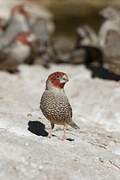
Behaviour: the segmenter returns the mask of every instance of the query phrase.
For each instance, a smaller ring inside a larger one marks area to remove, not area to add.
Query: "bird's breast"
[[[63,93],[55,93],[54,91],[54,93],[50,91],[49,93],[49,91],[45,91],[41,99],[40,107],[45,117],[51,121],[59,121],[58,124],[61,122],[68,120],[70,120],[72,116],[72,110],[67,98],[65,94]]]

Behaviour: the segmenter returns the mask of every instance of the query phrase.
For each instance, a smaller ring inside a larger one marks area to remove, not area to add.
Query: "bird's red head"
[[[16,15],[14,14],[18,13],[28,18],[30,17],[30,15],[25,9],[24,4],[19,4],[21,5],[17,5],[13,7],[12,11],[12,15]]]
[[[61,89],[65,87],[64,86],[68,80],[69,80],[67,75],[63,72],[55,72],[50,75],[49,76],[47,80],[47,84],[48,83],[50,82],[50,86]]]

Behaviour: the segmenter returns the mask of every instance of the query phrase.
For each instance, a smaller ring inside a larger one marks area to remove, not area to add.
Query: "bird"
[[[0,35],[0,50],[4,48],[5,47],[9,46],[14,40],[18,33],[27,32],[31,31],[30,30],[29,25],[27,23],[29,16],[29,14],[25,11],[23,6],[21,5],[16,5],[18,6],[14,6],[11,10],[11,15],[8,21],[5,29]]]
[[[20,33],[22,34],[18,34],[15,39],[10,45],[5,48],[4,47],[1,51],[0,49],[0,70],[5,70],[11,73],[19,72],[18,67],[20,64],[24,63],[26,59],[30,57],[31,49],[29,45],[29,41],[31,40],[31,36],[33,36],[29,33]]]
[[[100,11],[100,14],[105,20],[101,26],[99,33],[99,44],[103,53],[104,57],[104,65],[108,70],[116,75],[120,76],[120,53],[119,49],[120,45],[120,13],[119,9],[108,6],[109,7],[107,7]]]
[[[31,27],[30,25],[31,31],[34,35],[36,39],[32,44],[32,46],[33,52],[36,57],[40,57],[39,60],[42,65],[47,68],[49,68],[49,55],[50,57],[49,50],[50,49],[49,42],[49,34],[47,26],[47,23],[45,19],[36,18],[36,20],[32,25]]]
[[[94,47],[98,46],[98,37],[94,30],[89,26],[87,25],[82,25],[84,26],[79,26],[77,29],[76,33],[77,35],[77,44],[79,45],[86,46],[84,45],[89,46],[87,45],[92,46],[96,46]]]
[[[99,40],[99,46],[104,49],[106,40],[106,37],[110,30],[111,31],[115,31],[119,33],[120,31],[120,13],[118,9],[112,7],[108,7],[103,9],[100,11],[100,17],[101,15],[104,19],[104,20],[101,26],[98,34]]]
[[[75,129],[80,129],[72,119],[72,108],[66,95],[64,89],[65,84],[69,81],[69,79],[66,73],[62,72],[55,72],[51,74],[50,74],[47,79],[46,82],[46,87],[44,92],[41,98],[40,104],[40,108],[44,116],[50,121],[51,125],[51,127],[48,134],[49,134],[48,137],[51,137],[52,135],[52,131],[56,123],[58,125],[63,125],[64,129],[64,133],[62,139],[63,140],[67,139],[66,138],[66,126],[69,125]]]
[[[40,19],[44,19],[45,22],[46,20],[47,29],[49,33],[49,34],[53,34],[55,29],[55,25],[53,21],[53,17],[54,18],[50,11],[41,5],[39,7],[39,4],[36,4],[34,1],[30,0],[25,0],[24,3],[24,7],[25,11],[26,11],[30,14],[29,23],[30,26],[34,26],[34,22],[36,25],[38,22],[37,28],[39,25],[39,21]]]
[[[45,19],[41,18],[36,18],[36,21],[30,26],[31,28],[32,33],[35,34],[36,38],[41,41],[47,43],[49,39],[49,33],[47,25],[47,21]]]
[[[73,50],[72,49],[70,57],[71,61],[69,61],[73,64],[84,64],[87,68],[96,67],[102,67],[103,63],[103,54],[100,47],[99,47],[97,34],[94,31],[90,26],[86,25],[85,25],[77,28],[76,35],[76,39]]]
[[[106,37],[104,50],[104,54],[105,58],[104,57],[104,62],[109,70],[115,74],[120,76],[120,49],[119,51],[120,43],[120,32],[114,31],[111,30],[111,32],[110,30]]]

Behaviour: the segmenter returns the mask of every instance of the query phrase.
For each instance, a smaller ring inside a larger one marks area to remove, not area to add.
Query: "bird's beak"
[[[68,82],[69,80],[67,75],[64,75],[64,77],[63,75],[61,79],[60,77],[60,83],[62,84]]]

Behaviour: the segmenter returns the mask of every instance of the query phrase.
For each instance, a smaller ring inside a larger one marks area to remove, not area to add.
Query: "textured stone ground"
[[[82,66],[52,66],[50,71],[38,66],[29,67],[24,65],[20,67],[21,71],[21,75],[10,75],[4,72],[0,72],[0,179],[9,180],[58,180],[120,180],[120,87],[116,82],[98,79],[91,79],[91,73]],[[74,121],[80,126],[80,130],[74,130],[70,128],[67,132],[68,140],[63,142],[59,140],[63,132],[61,126],[56,126],[54,132],[54,136],[50,139],[47,138],[47,129],[49,125],[48,121],[43,116],[39,109],[39,103],[45,84],[45,80],[50,73],[57,70],[61,70],[68,73],[70,80],[65,89],[73,108]]]

